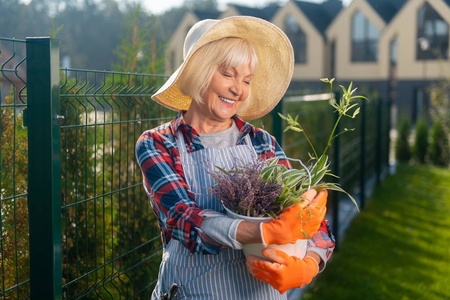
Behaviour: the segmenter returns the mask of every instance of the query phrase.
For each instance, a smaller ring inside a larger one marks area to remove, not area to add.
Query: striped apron
[[[268,284],[253,277],[246,268],[246,260],[242,251],[229,248],[222,249],[218,255],[192,254],[177,240],[171,239],[164,248],[162,260],[160,267],[158,281],[151,299],[160,299],[161,293],[166,293],[174,282],[179,286],[175,299],[215,300],[224,299],[242,300],[252,299],[259,300],[264,299],[268,300],[287,299],[286,294],[282,295]],[[208,148],[189,153],[188,154],[183,136],[179,130],[177,144],[180,153],[180,157],[188,186],[195,195],[196,202],[201,209],[213,210],[224,214],[223,205],[208,192],[207,188],[212,187],[215,183],[214,179],[209,175],[207,169],[216,166],[229,169],[237,162],[248,163],[256,160],[256,154],[248,134],[245,138],[245,144],[222,149]]]

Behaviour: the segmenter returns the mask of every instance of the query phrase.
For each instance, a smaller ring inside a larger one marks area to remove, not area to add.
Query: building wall
[[[369,81],[377,81],[385,79],[386,77],[381,76],[378,62],[352,62],[351,57],[351,45],[352,23],[352,17],[358,10],[362,12],[369,21],[379,30],[381,35],[383,28],[387,25],[365,0],[353,0],[349,6],[341,11],[341,12],[330,25],[326,31],[326,35],[328,43],[327,49],[330,49],[331,42],[335,41],[335,76],[339,81],[344,80],[348,80],[359,79]],[[381,61],[379,57],[377,61]]]
[[[418,95],[427,89],[434,81],[410,80],[403,80],[398,82],[397,91],[397,97],[395,103],[397,107],[398,115],[398,120],[405,118],[407,118],[414,124],[418,119],[429,107],[429,99],[425,94],[423,98]]]
[[[298,82],[311,81],[313,82],[318,81],[325,76],[324,70],[325,54],[325,42],[324,38],[308,20],[304,13],[299,9],[297,5],[289,1],[284,7],[280,8],[271,21],[273,23],[283,30],[285,29],[284,23],[287,16],[291,15],[296,18],[299,26],[304,32],[307,37],[306,55],[307,63],[296,63],[292,80]]]
[[[394,37],[398,37],[398,51],[397,74],[398,80],[406,81],[425,80],[436,80],[444,78],[450,78],[450,64],[449,60],[416,60],[417,44],[417,14],[420,8],[427,2],[435,9],[448,24],[450,24],[450,8],[441,0],[410,0],[405,5],[401,11],[393,19],[380,38],[380,60],[379,64],[381,77],[388,78],[389,72],[389,53],[390,43]]]

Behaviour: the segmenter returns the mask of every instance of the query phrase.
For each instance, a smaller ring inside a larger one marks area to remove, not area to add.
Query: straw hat
[[[247,104],[238,113],[240,117],[250,120],[264,116],[274,108],[281,99],[288,87],[293,74],[294,62],[293,48],[288,38],[281,29],[269,22],[258,18],[246,16],[237,16],[218,20],[203,20],[195,24],[186,35],[184,46],[184,62],[171,76],[165,84],[153,95],[152,99],[164,106],[177,111],[189,109],[192,98],[181,93],[178,87],[177,82],[185,67],[189,63],[192,56],[199,48],[213,41],[226,37],[236,37],[244,39],[251,43],[255,50],[258,60],[258,70],[252,80],[250,97],[246,100]]]

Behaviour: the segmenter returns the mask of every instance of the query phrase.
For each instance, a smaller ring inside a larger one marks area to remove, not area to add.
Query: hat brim
[[[247,104],[238,113],[241,118],[249,120],[260,118],[272,110],[282,98],[288,87],[292,77],[294,65],[294,55],[292,45],[284,32],[272,23],[258,18],[246,16],[235,16],[221,20],[209,28],[199,39],[190,51],[181,66],[174,72],[163,86],[151,98],[164,106],[177,111],[188,110],[192,100],[189,96],[182,94],[178,88],[177,82],[193,54],[201,47],[213,41],[226,37],[235,37],[245,39],[254,47],[258,60],[258,70],[252,80],[251,89],[251,94],[247,100]]]

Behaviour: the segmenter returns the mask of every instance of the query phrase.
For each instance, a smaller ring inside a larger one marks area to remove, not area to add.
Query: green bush
[[[396,140],[395,149],[395,154],[397,161],[402,162],[408,162],[411,158],[412,154],[411,153],[411,149],[409,144],[408,139],[410,135],[410,121],[407,119],[403,119],[400,123],[398,129],[398,135]]]
[[[415,137],[413,149],[413,155],[414,157],[419,163],[424,164],[426,161],[427,152],[429,144],[428,139],[428,125],[425,119],[421,118],[422,119],[419,119],[416,125]]]
[[[449,143],[448,138],[441,125],[439,121],[435,121],[432,128],[431,135],[431,140],[429,152],[430,161],[435,165],[447,167],[450,163],[450,147]]]

